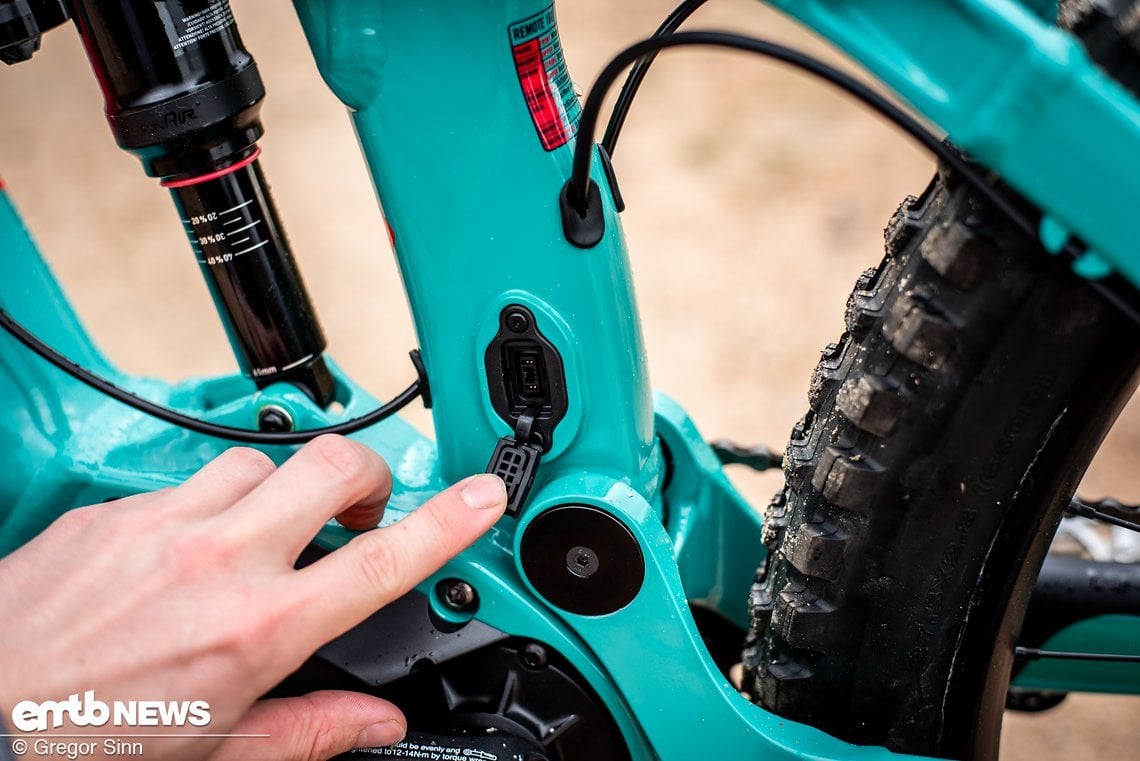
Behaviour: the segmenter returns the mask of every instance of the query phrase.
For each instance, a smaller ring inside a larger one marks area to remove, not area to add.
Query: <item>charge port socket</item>
[[[564,368],[560,355],[551,342],[539,330],[533,313],[524,306],[515,304],[505,307],[500,314],[500,329],[485,350],[485,363],[492,406],[499,415],[514,430],[520,416],[529,408],[537,411],[533,428],[536,443],[545,453],[552,445],[554,428],[565,415],[568,405]]]
[[[545,376],[545,365],[540,352],[532,349],[516,349],[512,350],[507,362],[515,374],[516,388],[522,398],[540,401],[548,401],[548,391]]]

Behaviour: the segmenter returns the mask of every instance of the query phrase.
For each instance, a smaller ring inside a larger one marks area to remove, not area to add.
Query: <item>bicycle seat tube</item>
[[[350,0],[295,0],[324,80],[349,107],[389,224],[432,387],[434,420],[444,478],[453,480],[484,468],[498,438],[512,432],[511,418],[496,411],[486,358],[510,306],[518,305],[531,315],[542,338],[556,350],[566,379],[566,411],[555,426],[539,479],[548,481],[559,473],[605,470],[619,474],[647,499],[655,499],[661,474],[643,346],[626,252],[605,179],[594,177],[605,190],[607,236],[596,248],[583,252],[563,237],[557,199],[569,173],[578,106],[559,42],[553,7],[548,0],[494,0],[472,3],[461,0],[354,2]],[[525,408],[528,366],[517,368],[518,409]],[[527,362],[536,355],[522,350],[517,356]]]

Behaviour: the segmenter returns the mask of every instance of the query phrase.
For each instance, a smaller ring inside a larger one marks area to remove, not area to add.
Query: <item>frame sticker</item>
[[[556,23],[554,7],[552,5],[542,12],[512,24],[508,28],[508,35],[519,80],[526,103],[544,149],[550,151],[564,145],[576,135],[581,109],[565,61]]]

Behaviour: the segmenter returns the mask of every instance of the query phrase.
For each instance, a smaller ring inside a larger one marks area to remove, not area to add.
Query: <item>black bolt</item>
[[[549,660],[547,651],[543,646],[536,643],[528,643],[519,654],[520,661],[528,668],[534,670],[538,670],[546,667]]]
[[[598,571],[600,564],[597,554],[590,548],[582,546],[575,546],[566,554],[566,567],[574,576],[585,579],[593,575]]]
[[[270,405],[261,409],[258,414],[258,426],[261,431],[266,432],[291,432],[294,427],[293,419],[285,409],[275,405]]]
[[[454,611],[468,611],[473,608],[477,600],[477,594],[473,587],[464,581],[454,579],[442,581],[440,594],[445,604]]]
[[[529,321],[525,313],[519,310],[515,310],[508,313],[506,320],[507,327],[513,332],[518,333],[523,333],[529,328]]]

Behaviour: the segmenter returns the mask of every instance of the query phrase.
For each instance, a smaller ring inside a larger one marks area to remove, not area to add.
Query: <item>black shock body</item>
[[[47,31],[64,23],[69,16],[65,3],[61,0],[0,0],[0,62],[10,65],[27,61],[39,50],[42,34]]]
[[[288,381],[306,389],[331,392],[332,379],[319,355],[326,344],[316,319],[303,319],[313,314],[310,302],[265,184],[255,153],[219,176],[168,184],[212,295],[221,312],[232,317],[225,323],[243,371],[257,382]]]
[[[145,171],[170,189],[242,370],[261,387],[280,381],[294,383],[322,407],[333,401],[335,383],[322,356],[326,343],[257,161],[257,141],[264,132],[258,116],[265,91],[252,56],[244,49],[227,0],[72,0],[72,13],[105,97],[107,118],[119,145],[141,158]]]

